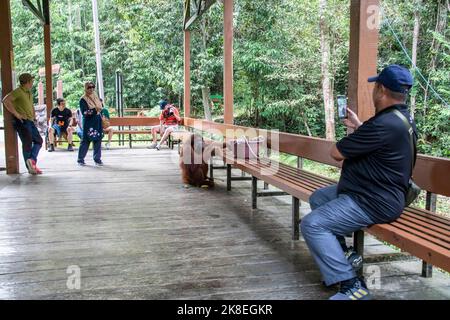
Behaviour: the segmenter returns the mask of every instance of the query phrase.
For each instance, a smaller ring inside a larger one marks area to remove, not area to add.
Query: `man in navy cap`
[[[331,150],[331,157],[338,161],[343,161],[341,176],[338,184],[318,190],[311,195],[310,204],[312,211],[301,221],[301,230],[307,244],[321,272],[327,286],[340,282],[340,291],[329,299],[336,300],[352,300],[371,299],[370,294],[362,278],[358,277],[341,243],[345,241],[344,236],[374,224],[391,222],[399,217],[405,207],[405,199],[412,168],[415,158],[411,151],[410,134],[413,135],[414,151],[417,137],[415,124],[409,113],[406,103],[409,92],[413,85],[413,78],[409,70],[398,65],[389,65],[378,76],[369,78],[368,82],[375,82],[372,96],[377,114],[362,124],[354,112],[348,109],[348,117],[343,123],[356,131],[338,142]],[[405,121],[410,122],[407,128]],[[410,132],[409,127],[415,132]]]
[[[164,99],[159,102],[161,113],[159,117],[160,125],[152,128],[153,143],[146,148],[151,149],[155,149],[160,150],[161,146],[168,138],[171,133],[178,128],[178,125],[181,121],[181,117],[179,116],[179,112],[176,107],[169,103],[167,99]],[[158,144],[157,140],[157,134],[159,133],[161,138]]]

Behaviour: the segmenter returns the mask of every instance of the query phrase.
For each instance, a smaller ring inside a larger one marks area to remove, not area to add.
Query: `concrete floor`
[[[42,150],[39,164],[44,172],[43,176],[29,176],[21,164],[22,174],[13,176],[0,172],[0,299],[327,299],[337,288],[324,288],[321,283],[321,277],[303,240],[290,241],[290,197],[260,198],[258,210],[251,210],[250,181],[233,182],[233,191],[227,192],[225,188],[225,170],[215,170],[217,187],[212,190],[193,188],[185,189],[180,181],[177,152],[166,149],[157,150],[117,148],[103,152],[104,168],[93,167],[90,152],[87,159],[89,166],[81,168],[76,166],[76,153],[70,153],[61,148],[52,154]],[[436,270],[432,279],[420,278],[421,261],[398,253],[367,235],[365,273],[375,299],[450,299],[450,277]],[[393,254],[393,260],[379,262],[379,254]],[[301,210],[304,215],[310,211],[305,202]]]

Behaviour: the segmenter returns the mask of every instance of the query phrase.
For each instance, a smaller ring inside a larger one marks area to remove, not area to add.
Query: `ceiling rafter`
[[[29,0],[22,0],[22,4],[27,8],[39,19],[42,24],[49,24],[50,22],[49,5],[49,0],[36,0],[36,5],[33,1]]]
[[[196,21],[215,3],[218,1],[216,0],[184,0],[184,30],[188,30],[193,24]],[[192,16],[191,12],[193,12]],[[193,9],[195,10],[190,10]]]

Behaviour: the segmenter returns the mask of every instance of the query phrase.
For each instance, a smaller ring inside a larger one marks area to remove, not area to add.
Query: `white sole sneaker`
[[[34,168],[33,164],[32,159],[28,159],[27,161],[26,159],[26,166],[28,170],[29,174],[36,175],[37,173],[35,169]]]

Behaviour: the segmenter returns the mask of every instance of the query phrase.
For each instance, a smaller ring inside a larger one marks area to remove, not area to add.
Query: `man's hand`
[[[343,120],[344,125],[348,126],[347,127],[355,130],[359,128],[362,124],[357,115],[349,108],[347,110],[348,118]]]

